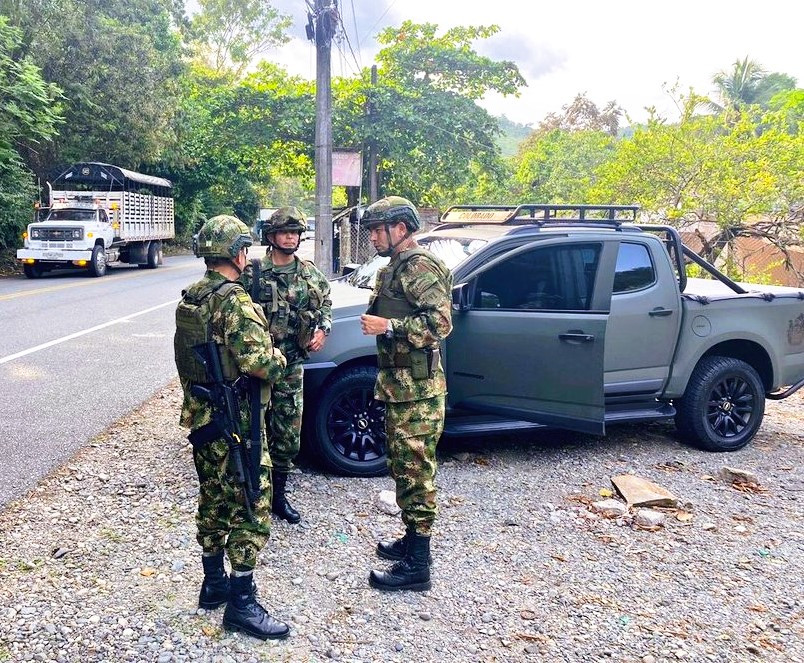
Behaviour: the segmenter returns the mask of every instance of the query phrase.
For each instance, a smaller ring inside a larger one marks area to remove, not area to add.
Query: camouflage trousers
[[[255,568],[259,551],[264,547],[270,535],[272,487],[271,482],[271,460],[263,437],[263,450],[260,471],[260,496],[253,509],[255,523],[248,520],[242,488],[233,481],[229,465],[229,450],[226,442],[222,439],[215,440],[194,451],[194,460],[199,480],[198,510],[196,516],[197,540],[205,552],[212,553],[225,549],[233,570],[248,571]],[[248,428],[244,428],[244,435],[248,435]]]
[[[282,377],[274,383],[272,390],[271,407],[266,414],[266,428],[268,432],[270,455],[275,472],[289,473],[293,466],[293,461],[299,453],[303,408],[303,370],[301,361],[297,361],[288,365]]]
[[[396,501],[402,512],[402,519],[407,528],[414,529],[418,534],[429,536],[437,513],[435,479],[437,469],[436,456],[436,446],[443,430],[444,419],[445,397],[441,395],[412,402],[386,403],[385,427],[387,439],[388,469],[396,485]]]

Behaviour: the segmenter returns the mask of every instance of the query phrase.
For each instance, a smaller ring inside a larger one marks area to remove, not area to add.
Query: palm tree
[[[768,73],[763,67],[746,56],[742,61],[738,60],[733,63],[732,71],[722,71],[715,75],[712,80],[718,91],[721,104],[711,101],[708,107],[717,112],[723,112],[727,110],[737,110],[749,105],[755,104],[767,109],[772,97],[779,92],[796,89],[797,82],[795,78],[783,73]]]
[[[721,103],[712,102],[711,107],[716,111],[721,112],[727,109],[737,109],[757,102],[762,91],[762,82],[767,76],[767,72],[757,63],[751,60],[746,56],[742,61],[736,60],[731,71],[722,71],[715,75],[712,80],[716,87]]]

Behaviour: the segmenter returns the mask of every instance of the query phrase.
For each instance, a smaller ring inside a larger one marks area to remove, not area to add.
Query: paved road
[[[182,289],[202,275],[204,265],[192,256],[165,257],[165,264],[156,270],[142,270],[125,266],[111,269],[104,278],[92,278],[80,272],[57,272],[35,281],[22,277],[0,278],[0,427],[0,506],[30,489],[38,479],[62,463],[97,433],[139,405],[176,376],[173,354],[174,310]],[[255,246],[249,257],[261,257],[263,250]],[[312,242],[304,244],[303,256],[312,251]]]

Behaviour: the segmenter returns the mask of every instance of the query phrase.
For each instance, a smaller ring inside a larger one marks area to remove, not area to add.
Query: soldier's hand
[[[321,350],[324,346],[326,341],[326,335],[323,330],[317,329],[314,333],[312,338],[307,347],[308,350],[312,352],[317,352]]]
[[[363,314],[360,320],[361,328],[364,335],[377,335],[384,334],[387,329],[388,319],[383,317],[366,314]]]

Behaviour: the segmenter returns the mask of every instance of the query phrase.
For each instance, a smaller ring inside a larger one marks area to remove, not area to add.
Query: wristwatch
[[[386,337],[386,338],[391,339],[394,337],[394,332],[392,322],[392,320],[388,319],[387,323],[386,330],[384,333]]]

